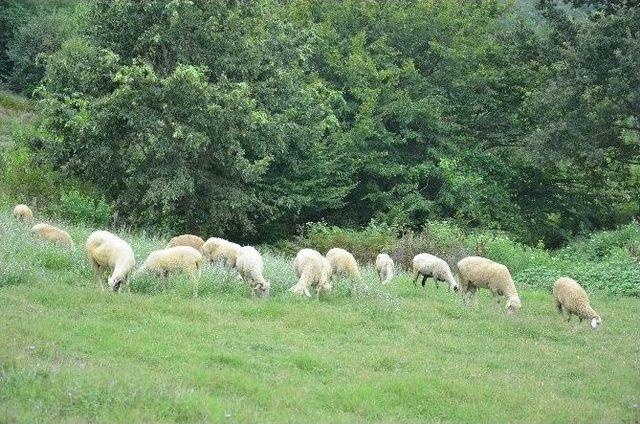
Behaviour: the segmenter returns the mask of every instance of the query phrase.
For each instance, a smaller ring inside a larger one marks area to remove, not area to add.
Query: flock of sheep
[[[186,273],[192,276],[194,283],[194,296],[198,296],[198,281],[205,260],[212,263],[222,263],[228,269],[236,270],[242,279],[250,285],[254,294],[265,297],[269,295],[270,285],[263,276],[263,261],[259,252],[251,246],[244,246],[219,238],[210,238],[205,241],[198,236],[186,234],[172,238],[166,248],[154,251],[146,259],[141,267],[134,271],[135,263],[134,253],[129,243],[107,231],[94,231],[86,241],[87,256],[97,277],[98,288],[104,291],[104,272],[111,271],[107,284],[116,293],[131,274],[148,273],[163,277],[177,273]],[[457,282],[446,260],[423,252],[413,258],[412,268],[414,285],[422,278],[421,284],[424,288],[428,278],[432,278],[437,286],[440,281],[448,284],[451,291],[460,291],[465,306],[469,303],[479,287],[489,289],[498,303],[505,297],[507,315],[514,315],[522,305],[509,270],[503,265],[486,258],[475,256],[465,257],[457,263],[459,278]],[[361,278],[357,262],[351,253],[342,248],[331,248],[325,256],[312,249],[301,249],[295,257],[294,268],[299,281],[288,290],[295,294],[311,297],[310,289],[314,287],[317,297],[323,291],[332,291],[331,276],[344,275],[357,279]],[[568,322],[574,314],[581,320],[588,319],[593,330],[599,328],[602,322],[600,316],[591,308],[587,294],[577,282],[567,277],[561,277],[554,283],[553,292],[555,304],[559,313],[566,312]],[[75,248],[73,241],[67,232],[50,225],[42,223],[32,227],[32,233],[42,239]],[[392,280],[394,275],[394,262],[388,254],[382,253],[377,256],[375,268],[381,283],[385,284]],[[27,205],[16,205],[13,212],[16,219],[23,221],[33,221],[33,213]]]

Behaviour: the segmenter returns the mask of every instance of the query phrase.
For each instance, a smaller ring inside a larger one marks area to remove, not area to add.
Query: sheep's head
[[[288,290],[292,292],[293,293],[299,295],[305,295],[309,297],[311,297],[311,295],[306,287],[301,286],[299,285],[295,285]]]
[[[507,303],[506,308],[507,306],[507,310],[506,314],[511,316],[516,314],[520,308],[521,307],[521,303],[519,297],[515,296],[517,297],[510,298]]]
[[[118,292],[124,279],[123,277],[119,276],[117,277],[113,277],[108,280],[109,287],[111,288],[113,292]]]
[[[459,289],[458,283],[452,278],[449,283],[450,285],[450,291],[455,292],[457,292]]]
[[[260,283],[253,287],[254,294],[255,294],[261,297],[269,297],[270,293],[270,285],[269,283],[265,281],[264,283]]]
[[[591,328],[594,330],[599,330],[602,324],[602,320],[600,316],[596,316],[592,318],[590,322]]]

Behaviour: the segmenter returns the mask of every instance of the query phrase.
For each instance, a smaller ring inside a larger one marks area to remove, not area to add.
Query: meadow
[[[86,226],[60,223],[73,236],[78,249],[70,251],[31,239],[28,225],[16,223],[7,211],[0,213],[0,422],[508,422],[637,423],[640,419],[640,304],[639,299],[597,292],[591,295],[592,304],[604,319],[601,331],[592,331],[586,323],[566,322],[556,314],[549,289],[519,288],[523,307],[516,317],[507,317],[486,292],[480,292],[478,307],[464,308],[458,296],[430,283],[423,289],[413,288],[409,274],[401,273],[388,285],[381,287],[369,265],[364,270],[364,282],[339,281],[334,292],[319,299],[296,298],[286,291],[296,281],[290,257],[264,250],[266,278],[273,284],[270,299],[255,299],[233,273],[207,266],[200,284],[200,297],[193,299],[189,278],[177,277],[164,281],[146,277],[133,279],[129,290],[118,294],[98,292],[82,246],[91,229]],[[142,234],[119,233],[133,245],[138,262],[167,241]]]

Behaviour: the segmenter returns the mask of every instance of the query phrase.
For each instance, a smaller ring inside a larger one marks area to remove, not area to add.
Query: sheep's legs
[[[104,292],[105,290],[103,283],[104,275],[104,269],[93,261],[92,262],[92,267],[97,276],[97,289],[100,291]]]
[[[559,314],[562,314],[563,310],[562,305],[560,302],[556,302],[556,307]]]
[[[468,295],[468,299],[467,306],[477,306],[477,299],[475,295],[476,294],[476,290],[475,287],[470,287],[467,289]]]
[[[193,291],[193,295],[194,297],[198,297],[198,289],[199,284],[198,279],[194,276],[193,280],[194,286]]]
[[[413,283],[414,287],[417,287],[417,281],[420,275],[417,271],[414,275]]]
[[[470,305],[471,296],[471,292],[468,290],[462,294],[462,298],[463,304],[465,307],[469,307]]]
[[[193,295],[194,297],[198,297],[198,281],[201,276],[201,270],[197,265],[194,267],[189,267],[188,273],[190,276],[193,282]]]
[[[425,287],[427,278],[427,275],[424,275],[422,281],[421,286],[422,284],[423,289]]]

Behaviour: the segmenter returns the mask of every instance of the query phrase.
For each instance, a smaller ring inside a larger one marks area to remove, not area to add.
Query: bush
[[[47,204],[54,198],[56,191],[57,175],[49,167],[41,165],[35,161],[31,150],[19,142],[13,147],[2,151],[2,155],[0,158],[0,174],[2,177],[2,181],[1,185],[3,193],[15,200],[32,204]]]
[[[62,194],[60,198],[60,205],[53,210],[58,216],[66,220],[76,223],[83,223],[100,227],[106,226],[111,222],[113,214],[113,208],[102,199],[94,199],[81,193],[75,189]]]
[[[313,248],[324,254],[331,248],[338,247],[348,250],[361,262],[374,262],[378,253],[391,249],[395,242],[397,230],[391,226],[371,221],[368,226],[361,230],[345,229],[335,226],[329,226],[322,222],[305,224],[301,227],[300,232],[293,245],[296,250],[303,248]]]
[[[576,240],[560,251],[566,256],[571,257],[580,256],[590,260],[597,260],[609,256],[617,250],[621,249],[626,250],[631,254],[637,257],[638,249],[640,246],[640,224],[633,222],[612,231],[602,231],[591,234],[589,237]]]
[[[368,226],[361,230],[340,228],[335,226],[328,226],[325,222],[313,223],[308,223],[301,227],[300,231],[294,242],[281,242],[277,247],[294,255],[297,250],[307,247],[315,249],[324,254],[333,247],[341,247],[352,253],[358,261],[366,263],[373,263],[377,255],[382,252],[388,253],[399,266],[410,268],[413,257],[419,253],[428,252],[439,256],[446,260],[453,266],[461,258],[473,252],[465,246],[465,233],[458,227],[448,221],[434,222],[428,222],[421,232],[417,233],[409,230],[403,232],[394,226],[371,221]]]
[[[454,269],[457,262],[464,257],[473,254],[473,250],[466,244],[466,235],[459,227],[448,221],[430,221],[423,228],[421,232],[417,233],[410,231],[404,232],[400,238],[396,240],[391,250],[390,254],[396,263],[404,268],[411,269],[413,257],[420,253],[429,253],[437,256],[445,260]]]

